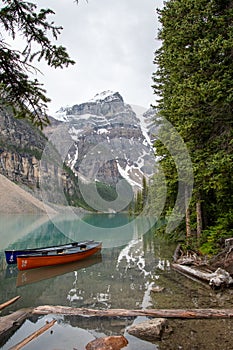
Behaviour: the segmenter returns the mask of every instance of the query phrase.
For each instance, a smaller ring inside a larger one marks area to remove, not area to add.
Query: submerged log
[[[192,319],[199,318],[197,319],[220,318],[233,318],[233,309],[148,309],[138,310],[116,309],[108,309],[102,310],[82,308],[75,308],[63,306],[54,306],[47,305],[43,306],[39,306],[33,309],[32,314],[36,314],[40,315],[47,314],[52,314],[75,315],[79,316],[102,317],[130,317],[145,316],[152,317],[171,318]]]
[[[214,288],[218,288],[222,286],[228,286],[233,285],[233,280],[229,273],[223,269],[219,268],[214,272],[205,272],[198,269],[183,265],[177,264],[172,264],[172,267],[176,270],[189,276],[208,282],[210,286]]]
[[[2,304],[0,304],[0,310],[1,310],[12,304],[17,301],[20,297],[21,296],[17,296],[13,298]]]
[[[30,335],[27,337],[22,341],[17,344],[9,349],[10,350],[19,350],[26,345],[31,341],[36,338],[42,334],[46,331],[53,326],[56,321],[57,320],[52,320],[52,321],[48,323],[42,327],[38,330],[34,332]]]

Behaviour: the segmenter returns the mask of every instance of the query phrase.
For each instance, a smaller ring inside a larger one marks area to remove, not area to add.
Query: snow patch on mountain
[[[130,166],[127,164],[125,168],[125,169],[121,167],[117,159],[117,166],[120,174],[132,187],[133,188],[142,188],[141,181],[135,181],[132,176],[133,174],[134,167]]]
[[[63,109],[63,107],[59,109],[52,117],[57,120],[59,121],[66,122],[67,120],[67,108],[70,108],[68,107],[64,107]]]
[[[111,102],[117,99],[118,97],[119,99],[120,94],[118,92],[114,92],[110,90],[108,90],[97,94],[91,99],[87,102],[96,102],[98,103],[104,100],[108,100],[106,101]]]

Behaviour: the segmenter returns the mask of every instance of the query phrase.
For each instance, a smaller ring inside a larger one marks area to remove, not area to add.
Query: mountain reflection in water
[[[21,308],[42,305],[60,305],[76,307],[86,307],[99,309],[114,308],[138,309],[150,307],[163,309],[186,308],[233,308],[232,290],[223,291],[214,291],[206,286],[186,278],[173,270],[170,264],[175,246],[166,241],[163,237],[156,236],[154,229],[144,234],[146,220],[137,223],[131,232],[127,229],[124,237],[123,227],[129,220],[126,216],[118,217],[103,215],[88,215],[86,222],[104,226],[105,231],[96,230],[96,237],[92,226],[93,237],[87,232],[83,232],[79,235],[74,236],[74,240],[94,239],[103,241],[103,248],[100,254],[80,262],[54,267],[23,271],[19,273],[15,267],[6,267],[3,254],[6,247],[36,247],[45,245],[62,244],[69,242],[70,237],[60,230],[51,222],[44,222],[36,228],[30,217],[30,226],[34,229],[30,232],[26,228],[25,221],[14,225],[15,232],[10,232],[5,242],[1,240],[0,291],[0,304],[20,294],[21,298],[7,309],[3,311],[3,315]],[[54,337],[48,332],[26,347],[30,349],[39,350],[43,348],[62,348],[70,349],[74,348],[85,349],[87,342],[101,336],[123,334],[128,338],[129,344],[126,349],[133,349],[148,350],[152,349],[167,350],[179,349],[187,350],[191,349],[214,350],[219,348],[219,341],[221,337],[221,350],[229,350],[233,341],[232,320],[169,320],[169,325],[173,326],[173,333],[166,339],[155,344],[142,341],[129,335],[125,329],[132,323],[140,322],[142,318],[119,318],[115,319],[107,318],[87,318],[72,316],[52,315],[57,319],[57,323],[54,327]],[[52,316],[47,315],[42,317],[34,316],[26,322],[2,348],[4,350],[8,349],[40,326]],[[75,233],[78,223],[60,219],[60,228]],[[123,223],[118,237],[116,234],[118,228],[112,229],[115,223]]]

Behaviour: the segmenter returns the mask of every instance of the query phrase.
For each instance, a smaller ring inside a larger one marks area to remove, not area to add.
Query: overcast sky
[[[39,80],[43,82],[48,95],[52,100],[49,109],[52,114],[62,106],[71,105],[87,101],[96,94],[106,90],[118,91],[127,103],[134,104],[149,108],[150,104],[156,102],[152,87],[152,74],[155,69],[153,62],[154,52],[160,44],[157,39],[158,19],[156,8],[161,8],[163,0],[87,0],[79,0],[79,5],[75,4],[73,0],[35,0],[39,7],[54,9],[55,14],[52,18],[57,25],[62,25],[64,28],[58,42],[66,47],[72,59],[76,61],[75,65],[68,68],[54,70],[41,63],[40,68],[45,76],[38,76]]]

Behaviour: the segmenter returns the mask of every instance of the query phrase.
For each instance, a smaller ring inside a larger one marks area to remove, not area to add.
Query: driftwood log
[[[28,313],[24,310],[20,310],[13,314],[15,315],[10,315],[3,317],[0,318],[0,347],[3,345],[7,338],[9,338],[12,333],[18,328],[20,327],[23,322],[24,322],[28,315]],[[16,302],[20,297],[21,296],[17,296],[1,304],[0,305],[0,310],[1,310]]]
[[[46,324],[36,331],[32,333],[32,334],[27,337],[22,341],[17,344],[9,349],[10,350],[19,350],[26,345],[31,341],[39,336],[49,329],[55,324],[56,320],[52,320],[52,321]]]
[[[11,335],[24,323],[27,318],[31,315],[32,309],[21,309],[9,315],[2,317],[0,317],[0,347],[4,344]]]
[[[36,314],[40,315],[47,314],[56,314],[71,315],[97,317],[130,317],[145,316],[152,317],[171,318],[192,319],[199,318],[197,319],[220,318],[233,318],[233,309],[148,309],[138,310],[116,309],[108,309],[102,310],[82,308],[76,308],[61,306],[54,306],[46,305],[44,306],[38,306],[32,310],[32,314]]]
[[[17,296],[13,298],[2,304],[0,304],[0,310],[1,310],[16,302],[20,297],[21,296]]]
[[[33,315],[61,314],[66,315],[92,317],[135,317],[142,316],[158,318],[168,318],[191,319],[224,319],[233,318],[233,309],[145,309],[141,310],[111,309],[102,310],[82,308],[76,308],[61,306],[54,306],[47,305],[35,307],[37,308],[23,309],[19,310],[9,315],[0,318],[0,347],[4,344],[13,333],[18,328],[23,324],[26,319]]]
[[[218,288],[222,286],[229,286],[233,285],[233,280],[229,273],[223,269],[219,268],[214,272],[206,272],[202,271],[199,269],[191,267],[184,265],[176,264],[172,264],[172,267],[176,270],[188,276],[189,276],[208,282],[211,287],[214,288]]]

